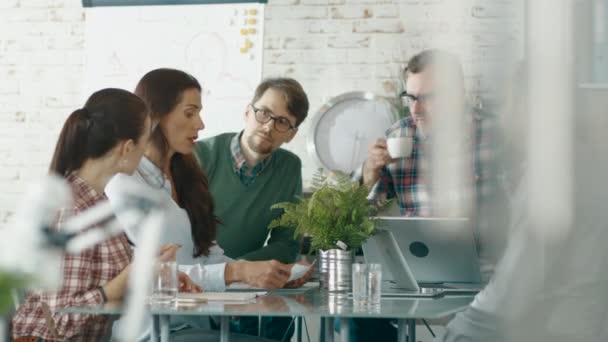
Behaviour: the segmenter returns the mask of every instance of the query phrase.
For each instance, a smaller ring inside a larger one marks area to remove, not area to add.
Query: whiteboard
[[[206,127],[201,137],[207,137],[227,131],[242,130],[244,110],[253,96],[255,88],[261,80],[264,6],[258,3],[244,4],[110,7],[86,8],[85,34],[84,97],[104,87],[116,87],[133,91],[140,78],[150,70],[162,67],[176,68],[189,72],[198,79],[203,88],[203,117]]]

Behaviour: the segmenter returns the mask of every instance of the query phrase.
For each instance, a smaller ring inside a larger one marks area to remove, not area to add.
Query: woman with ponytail
[[[80,213],[107,199],[104,190],[109,180],[118,173],[132,174],[139,163],[150,136],[151,122],[146,105],[140,98],[123,89],[103,89],[90,96],[83,108],[74,111],[67,119],[60,133],[49,171],[66,179],[72,191],[73,203],[71,207],[61,209],[56,229],[60,230],[62,222],[67,218]],[[58,313],[56,309],[63,308],[100,305],[109,301],[120,301],[125,294],[133,252],[125,233],[121,233],[77,253],[65,253],[62,261],[63,283],[57,291],[30,291],[12,319],[11,328],[13,341],[104,341],[109,339],[112,319],[104,315]],[[174,260],[178,245],[164,245],[158,260]],[[185,274],[180,274],[180,291],[200,291]]]
[[[151,122],[144,102],[132,93],[118,89],[105,89],[92,94],[84,106],[71,114],[62,128],[51,163],[50,171],[64,177],[71,188],[74,201],[73,207],[62,210],[57,229],[61,229],[61,223],[67,216],[63,213],[77,214],[105,199],[104,189],[108,181],[117,173],[132,174],[139,163],[150,134]],[[98,341],[107,339],[111,321],[110,316],[58,313],[57,308],[100,305],[108,301],[120,300],[125,292],[132,256],[132,250],[124,232],[75,254],[65,254],[62,261],[63,283],[59,291],[30,291],[11,322],[12,337],[14,341]],[[174,248],[161,257],[168,257],[176,252]]]

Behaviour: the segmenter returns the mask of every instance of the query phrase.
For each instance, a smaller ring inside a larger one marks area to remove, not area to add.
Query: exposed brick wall
[[[59,130],[68,114],[79,105],[81,96],[79,92],[82,84],[84,47],[84,14],[80,0],[0,0],[0,222],[0,226],[8,219],[15,208],[16,202],[27,183],[45,173],[48,166]]]
[[[303,124],[297,136],[287,147],[303,158],[305,184],[317,167],[306,151],[306,140],[315,112],[330,98],[348,91],[370,91],[380,95],[393,96],[401,90],[400,73],[409,57],[423,49],[433,47],[445,48],[459,55],[463,63],[469,96],[473,99],[479,96],[489,97],[501,69],[508,73],[508,64],[513,57],[509,52],[519,55],[522,45],[522,30],[523,14],[521,0],[492,1],[488,0],[461,0],[457,1],[441,0],[270,0],[265,15],[264,75],[280,75],[293,77],[301,81],[311,100],[310,118]]]
[[[317,109],[328,99],[346,91],[365,90],[385,95],[393,95],[399,90],[399,73],[405,62],[412,54],[424,48],[435,46],[446,47],[462,55],[469,88],[474,92],[481,92],[489,86],[481,74],[502,62],[489,52],[496,45],[518,45],[521,39],[521,28],[505,31],[490,0],[270,0],[265,10],[264,76],[284,75],[296,78],[302,82],[311,99],[310,119],[303,126],[295,139],[287,146],[303,159],[305,180],[309,178],[317,167],[306,152],[305,145],[308,126]],[[79,0],[0,0],[0,227],[6,223],[27,183],[45,173],[61,125],[72,110],[80,106],[82,99],[85,13]],[[500,7],[522,0],[497,1],[501,13],[518,16]]]

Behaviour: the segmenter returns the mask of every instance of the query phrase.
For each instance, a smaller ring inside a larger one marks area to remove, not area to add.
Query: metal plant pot
[[[351,290],[351,274],[353,259],[352,252],[338,249],[332,249],[328,250],[319,250],[320,272],[320,285],[322,289],[332,292],[346,292]]]

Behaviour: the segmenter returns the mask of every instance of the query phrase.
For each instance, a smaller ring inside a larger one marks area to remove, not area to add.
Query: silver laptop
[[[423,218],[401,217],[378,217],[378,233],[368,240],[363,247],[366,262],[383,263],[383,278],[387,280],[383,289],[383,294],[389,295],[410,292],[427,296],[436,296],[440,294],[467,292],[473,293],[481,289],[478,254],[476,250],[473,229],[469,220],[465,218]]]

